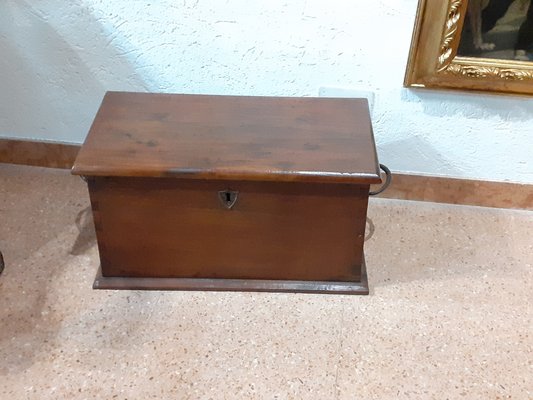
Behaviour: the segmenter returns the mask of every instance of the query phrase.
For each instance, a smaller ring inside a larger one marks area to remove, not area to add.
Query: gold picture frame
[[[533,94],[533,61],[519,61],[503,59],[468,57],[463,57],[457,55],[469,0],[419,0],[414,31],[405,78],[404,86],[412,87],[463,89],[496,92],[500,93]]]

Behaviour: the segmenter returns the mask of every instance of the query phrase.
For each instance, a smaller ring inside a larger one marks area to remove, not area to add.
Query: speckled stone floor
[[[83,181],[63,171],[0,164],[0,249],[5,255],[6,269],[0,277],[0,399],[447,399],[533,399],[533,212],[493,209],[379,199],[372,199],[368,212],[375,232],[365,243],[371,294],[367,296],[304,295],[300,294],[108,291],[93,291],[91,287],[98,263],[94,237],[87,211],[88,197]]]

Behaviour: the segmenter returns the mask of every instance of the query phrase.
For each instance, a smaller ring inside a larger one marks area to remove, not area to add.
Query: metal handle
[[[381,169],[385,172],[386,176],[386,178],[385,182],[378,190],[369,192],[369,195],[374,196],[379,194],[386,190],[390,184],[392,179],[392,174],[389,168],[382,164],[379,164],[380,168]]]

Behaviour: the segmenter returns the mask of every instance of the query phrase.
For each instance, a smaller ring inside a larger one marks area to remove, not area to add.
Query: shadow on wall
[[[480,119],[487,119],[498,117],[503,120],[510,121],[529,121],[533,116],[533,99],[524,97],[507,95],[503,103],[501,95],[490,93],[470,92],[460,92],[441,90],[415,89],[411,88],[402,90],[402,101],[413,103],[420,103],[423,105],[425,114],[438,117],[451,117],[456,118],[460,116],[465,118]]]
[[[406,139],[397,140],[381,144],[377,147],[380,159],[385,160],[388,167],[395,171],[412,172],[427,171],[434,175],[440,175],[461,176],[462,171],[459,171],[450,161],[425,139],[419,136],[413,136]],[[408,151],[398,151],[398,149],[408,149]]]
[[[0,16],[0,62],[2,95],[0,99],[0,136],[45,139],[69,142],[83,142],[98,106],[106,90],[130,90],[145,91],[150,89],[120,50],[112,46],[104,28],[91,13],[80,5],[61,5],[58,1],[47,2],[38,9],[27,2],[8,1],[2,8]],[[77,11],[70,15],[67,11]]]

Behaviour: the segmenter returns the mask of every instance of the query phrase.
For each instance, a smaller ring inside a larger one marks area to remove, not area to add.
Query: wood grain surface
[[[0,163],[6,163],[57,168],[71,168],[80,148],[79,144],[42,141],[0,138]]]
[[[174,177],[185,179],[201,179],[267,181],[294,181],[368,184],[380,182],[379,171],[368,107],[366,99],[297,98],[218,96],[108,92],[105,97],[73,168],[73,174],[100,176],[129,176]]]
[[[98,269],[93,285],[93,289],[132,290],[173,290],[232,291],[265,292],[299,292],[304,293],[368,295],[369,291],[365,262],[363,257],[361,280],[356,282],[309,281],[268,280],[250,279],[213,279],[191,278],[162,278],[140,277],[103,277],[101,268]]]
[[[343,184],[331,185],[320,184],[229,181],[224,182],[183,180],[168,178],[112,178],[98,177],[88,179],[103,276],[156,277],[307,280],[326,281],[359,281],[361,277],[362,252],[368,196],[368,186]],[[226,209],[219,199],[218,192],[227,189],[238,191],[238,198],[232,210]]]

